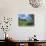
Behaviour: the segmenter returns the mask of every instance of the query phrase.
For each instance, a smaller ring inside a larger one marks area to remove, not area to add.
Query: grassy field
[[[19,26],[29,26],[33,24],[33,22],[32,21],[22,20],[20,18],[19,22]]]

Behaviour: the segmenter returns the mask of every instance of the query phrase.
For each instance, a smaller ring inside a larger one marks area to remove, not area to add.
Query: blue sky
[[[32,19],[31,15],[26,14],[28,15],[23,14],[19,14],[19,18],[28,20],[32,20]]]

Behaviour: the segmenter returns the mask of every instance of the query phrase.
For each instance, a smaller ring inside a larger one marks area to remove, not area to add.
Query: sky
[[[32,19],[31,15],[26,14],[28,15],[22,14],[21,15],[20,13],[19,18],[28,20],[32,20]]]

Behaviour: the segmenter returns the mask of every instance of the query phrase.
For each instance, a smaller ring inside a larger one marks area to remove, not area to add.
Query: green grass
[[[30,22],[26,20],[19,20],[19,26],[27,26],[32,25],[32,24],[31,20]]]

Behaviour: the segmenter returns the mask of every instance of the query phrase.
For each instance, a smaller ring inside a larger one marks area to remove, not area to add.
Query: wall
[[[0,17],[6,16],[7,17],[13,17],[13,20],[12,25],[10,31],[7,32],[11,35],[12,35],[11,38],[13,35],[14,39],[16,38],[18,40],[26,40],[30,38],[28,37],[32,37],[35,33],[36,34],[38,39],[40,40],[44,40],[45,38],[45,33],[44,35],[45,31],[44,33],[45,29],[44,26],[45,28],[45,23],[44,19],[45,21],[46,10],[46,6],[43,4],[42,6],[44,7],[35,8],[31,7],[28,0],[0,0]],[[18,24],[17,14],[20,13],[31,13],[32,14],[33,13],[35,17],[35,25],[30,27],[19,27]],[[4,39],[1,35],[0,38],[1,40],[3,38]],[[3,35],[1,34],[2,32],[2,30],[1,32],[0,34]]]
[[[44,26],[45,24],[44,33],[44,39],[46,39],[46,15],[44,20],[45,22]]]

